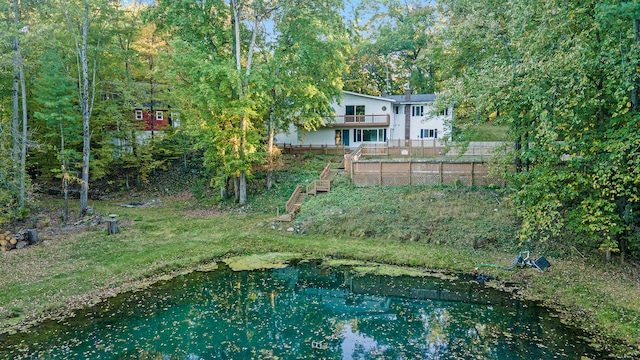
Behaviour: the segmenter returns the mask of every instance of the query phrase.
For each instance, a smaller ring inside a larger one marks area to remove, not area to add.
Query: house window
[[[438,130],[436,129],[421,129],[420,134],[420,138],[438,138]]]
[[[164,112],[162,111],[156,111],[155,113],[155,117],[156,121],[163,121],[164,117]]]
[[[445,108],[440,114],[441,115],[448,116],[449,114],[449,108]]]
[[[422,106],[412,106],[412,116],[423,116],[424,112],[424,107]]]
[[[142,120],[143,118],[143,111],[141,110],[135,110],[135,119],[138,120]]]
[[[345,122],[364,122],[365,120],[365,106],[363,105],[347,105],[345,109]]]
[[[356,129],[354,132],[354,142],[386,142],[387,133],[386,129]]]

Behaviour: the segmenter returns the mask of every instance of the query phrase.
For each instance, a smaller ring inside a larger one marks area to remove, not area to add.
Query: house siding
[[[336,145],[336,130],[348,131],[349,135],[348,147],[355,148],[364,141],[357,141],[355,134],[356,129],[365,131],[378,130],[386,136],[386,140],[412,140],[421,138],[421,130],[435,130],[438,140],[450,132],[444,120],[451,119],[452,115],[444,116],[432,114],[432,103],[428,102],[417,103],[391,99],[387,98],[371,96],[348,92],[344,92],[342,100],[332,105],[335,110],[336,118],[326,120],[326,126],[315,131],[310,131],[302,133],[302,129],[292,125],[287,133],[280,133],[276,135],[276,143],[298,145]],[[412,115],[412,106],[423,106],[422,116]],[[436,97],[431,95],[427,102]],[[398,114],[395,113],[395,108],[399,109]],[[388,118],[388,122],[382,120]],[[453,114],[450,109],[449,114]],[[375,141],[380,143],[385,141]]]

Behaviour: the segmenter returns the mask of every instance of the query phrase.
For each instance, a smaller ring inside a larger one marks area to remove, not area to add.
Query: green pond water
[[[583,355],[593,360],[605,357],[588,346],[580,331],[562,325],[559,320],[543,308],[509,299],[508,295],[487,289],[472,279],[446,280],[436,278],[390,277],[354,274],[349,268],[329,269],[314,262],[280,269],[234,272],[225,267],[212,272],[197,272],[157,284],[151,288],[110,299],[60,322],[50,321],[23,333],[0,336],[0,359],[342,359],[580,359]]]

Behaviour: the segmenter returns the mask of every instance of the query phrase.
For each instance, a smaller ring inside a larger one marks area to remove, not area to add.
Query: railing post
[[[350,179],[352,182],[353,184],[353,178],[354,166],[354,162],[352,157],[350,160]]]

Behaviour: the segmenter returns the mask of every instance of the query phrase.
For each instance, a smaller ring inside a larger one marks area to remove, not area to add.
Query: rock
[[[292,227],[290,227],[285,231],[289,232],[293,232],[294,230],[294,228]]]

